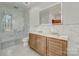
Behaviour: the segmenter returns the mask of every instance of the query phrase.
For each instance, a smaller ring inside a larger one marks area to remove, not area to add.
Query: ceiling
[[[21,2],[0,2],[0,6],[3,6],[14,7],[16,6],[20,8],[25,7],[25,5]]]
[[[28,8],[36,7],[40,7],[38,8],[43,9],[52,5],[56,4],[58,2],[0,2],[0,6],[4,6],[15,7],[23,8],[27,8],[30,7]]]
[[[30,5],[30,7],[36,7],[43,8],[47,7],[51,5],[53,5],[57,2],[31,2]]]

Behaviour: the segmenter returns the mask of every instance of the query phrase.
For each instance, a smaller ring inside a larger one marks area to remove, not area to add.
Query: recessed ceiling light
[[[15,9],[16,7],[16,9],[20,7],[14,6]]]
[[[28,4],[28,2],[25,2],[25,4]]]
[[[26,6],[30,4],[30,2],[24,2],[22,3]]]

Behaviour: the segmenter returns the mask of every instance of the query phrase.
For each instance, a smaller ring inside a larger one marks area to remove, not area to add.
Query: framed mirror
[[[51,7],[41,11],[40,14],[40,24],[50,24],[48,23],[56,24],[54,23],[58,24],[57,23],[61,24],[61,3],[59,3],[53,6],[51,6]]]

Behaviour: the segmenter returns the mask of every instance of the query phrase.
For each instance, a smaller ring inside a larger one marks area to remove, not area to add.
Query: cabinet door
[[[29,37],[29,44],[31,48],[36,49],[36,35],[35,34],[31,34],[30,32]]]
[[[47,38],[47,55],[52,56],[60,56],[67,55],[67,41],[58,39],[52,38]]]
[[[42,55],[46,55],[46,37],[38,35],[37,38],[36,42],[37,42],[36,46],[37,44],[37,52],[41,54]]]

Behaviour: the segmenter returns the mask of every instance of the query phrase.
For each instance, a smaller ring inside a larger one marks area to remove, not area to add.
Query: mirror
[[[52,23],[53,18],[54,20],[61,20],[61,3],[59,3],[51,7],[41,11],[40,14],[40,24],[47,24]],[[53,22],[57,22],[59,21],[55,21]],[[62,21],[60,21],[60,22],[61,22]]]

